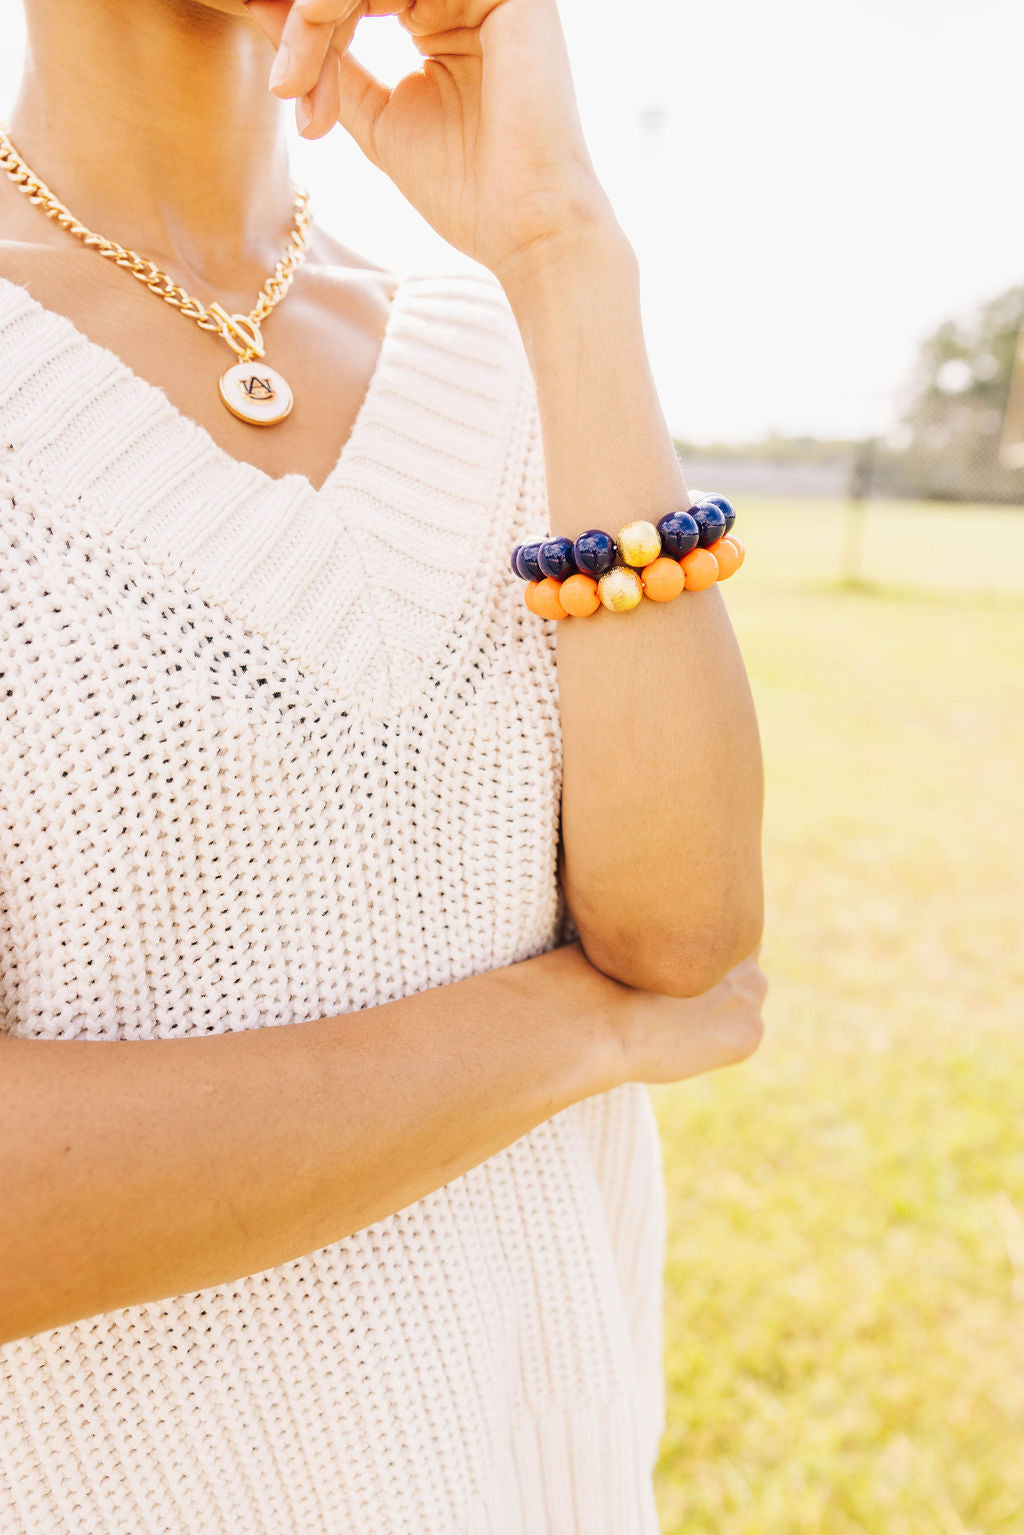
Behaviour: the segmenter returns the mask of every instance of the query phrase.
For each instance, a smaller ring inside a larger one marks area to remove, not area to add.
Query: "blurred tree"
[[[1024,320],[1024,286],[1017,286],[993,299],[967,320],[946,320],[923,344],[910,385],[910,402],[890,445],[896,451],[881,472],[912,481],[906,489],[929,498],[1024,501],[1024,470],[1004,468],[999,461],[999,445],[1009,393],[1018,337]]]

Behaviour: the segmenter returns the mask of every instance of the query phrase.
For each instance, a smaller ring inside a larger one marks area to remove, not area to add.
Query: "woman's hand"
[[[732,969],[712,990],[693,998],[679,998],[625,988],[617,1018],[617,1035],[623,1049],[620,1080],[659,1084],[677,1082],[744,1061],[758,1049],[763,1035],[762,1006],[768,985],[755,953]]]
[[[281,96],[298,98],[299,125],[306,137],[318,137],[340,120],[372,162],[384,171],[410,202],[446,240],[503,279],[521,263],[599,231],[618,229],[608,199],[597,179],[583,138],[556,0],[265,0],[251,0],[248,11],[278,47],[271,87]],[[347,51],[360,18],[395,14],[424,57],[424,66],[388,90]]]

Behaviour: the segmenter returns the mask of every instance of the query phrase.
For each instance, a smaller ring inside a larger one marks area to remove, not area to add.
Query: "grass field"
[[[744,1068],[654,1092],[670,1187],[666,1330],[670,1414],[657,1485],[664,1535],[1024,1535],[1024,512],[877,505],[868,511],[860,588],[840,585],[843,509],[829,502],[757,502],[740,507],[749,561],[725,591],[748,661],[762,722],[769,787],[766,832],[768,923],[763,962],[772,982],[764,1047]]]

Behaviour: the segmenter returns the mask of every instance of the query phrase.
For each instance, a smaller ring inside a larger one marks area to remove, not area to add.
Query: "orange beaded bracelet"
[[[541,618],[589,617],[603,606],[614,612],[632,611],[644,598],[664,604],[686,591],[703,591],[735,574],[745,559],[744,545],[731,532],[736,517],[730,503],[722,496],[707,496],[684,512],[668,513],[656,526],[646,521],[630,522],[615,537],[593,528],[576,539],[554,538],[515,545],[511,568],[526,582],[525,599],[527,608]]]

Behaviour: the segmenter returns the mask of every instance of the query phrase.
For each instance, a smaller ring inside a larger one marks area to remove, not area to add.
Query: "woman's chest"
[[[556,870],[561,762],[553,661],[537,631],[486,627],[472,644],[449,645],[420,696],[385,713],[364,711],[358,697],[341,697],[279,649],[199,601],[113,582],[93,558],[71,578],[64,567],[13,573],[2,610],[5,710],[0,755],[4,810],[0,836],[0,887],[3,891],[4,1010],[9,1029],[40,1034],[140,1037],[253,1027],[351,1011],[514,962],[551,945],[560,914]]]
[[[318,488],[329,477],[351,432],[377,364],[395,290],[395,277],[367,267],[302,268],[289,292],[263,324],[266,359],[288,382],[295,402],[289,416],[272,427],[255,426],[237,418],[221,400],[217,381],[238,359],[222,337],[166,303],[124,271],[67,241],[68,248],[0,241],[0,276],[25,288],[38,303],[69,319],[88,340],[117,357],[136,377],[159,389],[180,415],[197,422],[224,453],[273,477],[298,472]],[[233,295],[247,311],[254,295]]]
[[[402,285],[385,352],[353,436],[322,494],[296,475],[276,482],[234,461],[118,362],[0,283],[0,416],[10,452],[0,462],[0,707],[2,1016],[20,1032],[139,1036],[249,1027],[348,1011],[525,957],[554,938],[560,760],[553,636],[526,614],[506,552],[543,514],[528,381],[497,297],[476,282],[433,277]]]

